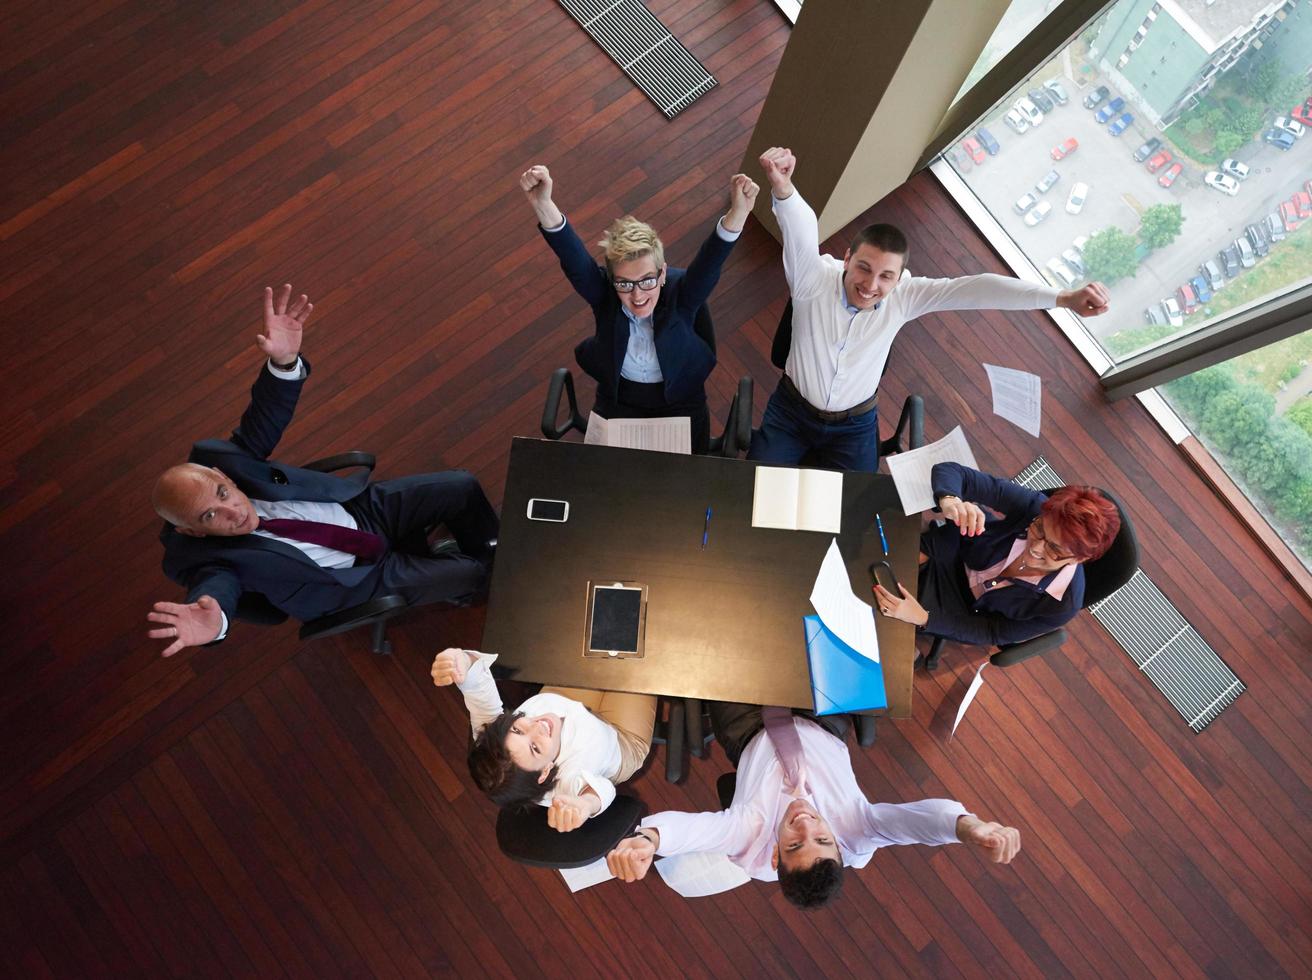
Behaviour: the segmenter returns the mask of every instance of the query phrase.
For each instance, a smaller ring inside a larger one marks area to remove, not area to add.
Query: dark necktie
[[[783,769],[785,788],[790,791],[800,793],[809,793],[806,778],[802,746],[790,709],[776,706],[764,706],[762,712],[765,729]]]
[[[259,529],[289,539],[322,546],[355,555],[362,564],[373,564],[386,552],[386,543],[382,537],[374,533],[350,528],[330,523],[296,519],[260,519]]]

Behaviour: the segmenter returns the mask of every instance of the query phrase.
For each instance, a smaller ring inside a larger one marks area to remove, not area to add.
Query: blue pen
[[[709,525],[712,515],[712,509],[709,505],[706,510],[703,536],[701,546],[701,550],[705,550],[708,541]]]
[[[884,556],[888,557],[888,546],[882,522],[882,517],[878,514],[876,516],[876,520]]]

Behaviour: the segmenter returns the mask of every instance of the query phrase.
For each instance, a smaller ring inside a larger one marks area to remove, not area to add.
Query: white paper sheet
[[[744,870],[732,863],[726,855],[703,852],[693,852],[660,859],[655,862],[655,867],[667,885],[682,897],[691,898],[708,896],[733,889],[749,881],[750,877]]]
[[[585,444],[605,445],[615,447],[667,452],[679,454],[691,454],[690,420],[687,416],[640,419],[605,419],[594,413],[590,413],[584,440]]]
[[[571,892],[576,892],[611,879],[615,877],[609,871],[605,857],[596,862],[579,868],[565,869],[559,869],[564,880]]]
[[[810,598],[813,607],[825,626],[851,648],[876,663],[880,662],[878,642],[873,609],[852,592],[847,572],[839,550],[837,539],[833,539],[820,568]]]
[[[992,388],[993,410],[996,415],[1013,423],[1035,437],[1040,435],[1041,409],[1041,381],[1040,376],[1027,372],[984,363]]]
[[[754,488],[752,527],[837,533],[841,530],[842,473],[837,471],[761,466],[756,469]]]
[[[990,664],[985,660],[978,668],[968,688],[958,709],[949,738],[949,741],[953,737],[968,708],[983,684],[983,670]]]
[[[957,426],[943,438],[920,448],[894,454],[884,457],[899,494],[905,515],[909,516],[933,508],[934,501],[930,478],[933,466],[940,462],[956,462],[977,469],[977,463],[961,427]]]

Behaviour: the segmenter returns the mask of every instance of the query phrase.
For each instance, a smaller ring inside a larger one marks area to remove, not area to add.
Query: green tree
[[[1182,206],[1178,204],[1159,204],[1150,207],[1142,213],[1139,234],[1142,240],[1152,248],[1161,248],[1171,243],[1181,232],[1183,221]]]
[[[1213,143],[1217,155],[1226,157],[1238,151],[1247,141],[1245,137],[1228,129],[1222,129],[1216,133]]]
[[[1113,226],[1094,234],[1086,245],[1084,256],[1091,278],[1110,283],[1134,275],[1137,268],[1134,237]]]
[[[1312,437],[1312,398],[1303,398],[1298,401],[1286,412],[1284,417],[1292,423],[1298,426]]]
[[[1249,75],[1249,90],[1260,101],[1267,102],[1270,98],[1282,80],[1283,73],[1279,62],[1275,59],[1269,59],[1262,61]]]

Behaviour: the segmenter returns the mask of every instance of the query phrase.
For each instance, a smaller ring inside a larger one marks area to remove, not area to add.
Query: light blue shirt
[[[640,318],[636,317],[625,307],[621,307],[624,314],[630,325],[629,336],[621,373],[622,378],[630,381],[642,383],[658,383],[663,381],[654,341],[653,318],[649,316]]]

